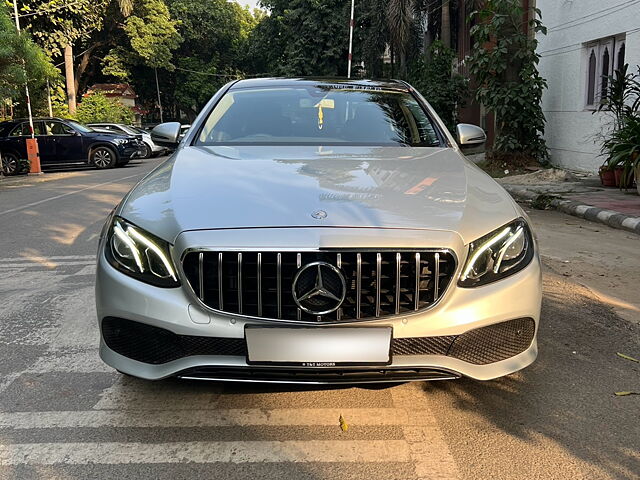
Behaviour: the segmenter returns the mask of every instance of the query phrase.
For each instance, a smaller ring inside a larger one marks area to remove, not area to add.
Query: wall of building
[[[537,0],[537,6],[542,12],[542,20],[549,30],[547,35],[540,35],[538,51],[542,56],[539,66],[542,76],[547,79],[548,89],[543,96],[543,108],[547,121],[545,137],[550,150],[552,163],[565,168],[578,171],[595,172],[605,159],[600,156],[601,135],[606,134],[609,122],[608,114],[603,112],[593,113],[593,107],[587,107],[589,53],[593,47],[593,42],[610,37],[617,37],[616,41],[608,43],[601,41],[600,46],[612,45],[611,62],[623,40],[625,46],[625,62],[629,64],[630,71],[636,72],[640,61],[640,0]]]

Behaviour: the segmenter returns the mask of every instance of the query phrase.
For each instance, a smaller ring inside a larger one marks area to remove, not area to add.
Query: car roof
[[[409,86],[403,82],[398,80],[349,79],[342,77],[295,77],[291,78],[285,77],[268,77],[264,78],[256,78],[239,80],[232,85],[231,89],[284,86],[305,85],[312,86],[325,85],[340,86],[344,88],[348,86],[396,90],[409,91]]]
[[[33,117],[33,121],[44,121],[48,120],[65,121],[73,121],[75,120],[56,117]],[[27,118],[14,118],[14,119],[3,122],[1,123],[15,123],[26,122],[30,120]]]

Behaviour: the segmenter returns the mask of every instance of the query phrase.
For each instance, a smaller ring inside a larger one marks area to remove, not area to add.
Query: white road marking
[[[328,409],[303,409],[243,409],[146,411],[142,416],[139,412],[112,410],[27,412],[0,413],[0,427],[8,427],[17,429],[60,428],[136,427],[154,428],[159,427],[197,427],[248,426],[334,426],[338,428],[338,420],[341,415],[346,419],[349,425],[360,425],[377,426],[392,425],[403,426],[419,424],[418,428],[432,429],[434,425],[432,417],[412,417],[405,409],[387,408]]]
[[[96,189],[96,188],[115,183],[132,178],[139,177],[147,174],[147,172],[129,176],[116,179],[111,181],[93,185],[69,192],[40,200],[38,201],[23,205],[22,206],[0,212],[0,215],[3,215],[16,212],[23,210],[45,203],[79,193],[89,190]]]
[[[221,442],[180,442],[155,444],[110,442],[106,443],[47,443],[0,445],[0,466],[9,466],[25,464],[34,465],[75,464],[128,464],[143,463],[148,464],[185,462],[202,463],[224,462],[229,463],[262,462],[377,462],[411,462],[407,442],[400,440],[352,440],[332,441],[243,441]]]
[[[94,275],[96,272],[96,267],[95,263],[86,266],[74,274],[73,275],[73,276],[84,275]]]
[[[60,261],[83,260],[95,260],[96,256],[95,254],[91,255],[76,255],[56,256],[42,257],[42,259],[49,261]],[[40,256],[37,258],[27,257],[13,257],[9,258],[0,258],[0,264],[4,263],[27,262],[36,262],[41,260]]]
[[[457,466],[434,416],[425,400],[424,383],[415,382],[395,387],[391,390],[394,407],[404,409],[410,413],[409,425],[402,427],[405,438],[408,444],[411,458],[415,465],[417,480],[457,480],[459,476]],[[420,424],[419,419],[431,426],[426,428]]]
[[[55,269],[59,267],[79,265],[95,265],[95,259],[90,261],[73,261],[58,263],[42,264],[38,262],[26,263],[6,263],[4,264],[0,263],[0,269],[19,268],[29,268],[40,267],[49,270]]]

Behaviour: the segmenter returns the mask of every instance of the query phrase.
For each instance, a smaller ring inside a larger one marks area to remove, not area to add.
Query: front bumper
[[[466,333],[517,319],[530,319],[533,329],[530,340],[515,355],[489,363],[482,363],[469,356],[452,354],[452,339],[445,349],[428,354],[413,354],[410,348],[392,355],[390,364],[382,366],[365,366],[308,368],[293,368],[289,366],[253,366],[248,364],[245,350],[226,351],[213,355],[207,350],[196,350],[180,358],[167,358],[156,364],[153,360],[140,361],[118,353],[107,345],[102,327],[105,318],[123,319],[167,330],[173,335],[208,339],[212,337],[233,341],[242,348],[246,325],[278,325],[272,321],[263,321],[205,311],[184,288],[164,289],[142,283],[119,272],[109,265],[101,252],[98,258],[96,289],[97,310],[101,333],[100,355],[105,362],[120,371],[146,379],[160,379],[176,375],[190,378],[286,382],[323,383],[393,381],[454,378],[464,376],[480,380],[492,379],[520,370],[533,362],[537,355],[537,334],[541,302],[541,272],[539,259],[536,255],[530,265],[513,276],[482,287],[467,289],[451,286],[437,306],[419,314],[340,325],[345,326],[392,326],[394,341],[419,337],[463,338]],[[461,244],[450,244],[463,259]],[[312,325],[316,328],[330,328],[335,326]],[[499,351],[504,346],[494,345]]]

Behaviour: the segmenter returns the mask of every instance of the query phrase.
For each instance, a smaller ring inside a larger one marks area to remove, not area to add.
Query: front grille
[[[455,256],[447,250],[379,251],[325,251],[307,252],[278,252],[190,251],[183,257],[183,271],[191,288],[204,304],[215,310],[227,313],[260,318],[313,322],[367,320],[419,311],[430,307],[443,295],[451,281],[456,268]],[[299,270],[312,262],[325,262],[338,268],[344,277],[346,284],[346,296],[339,309],[326,314],[316,315],[305,312],[296,305],[292,291],[293,278]]]

